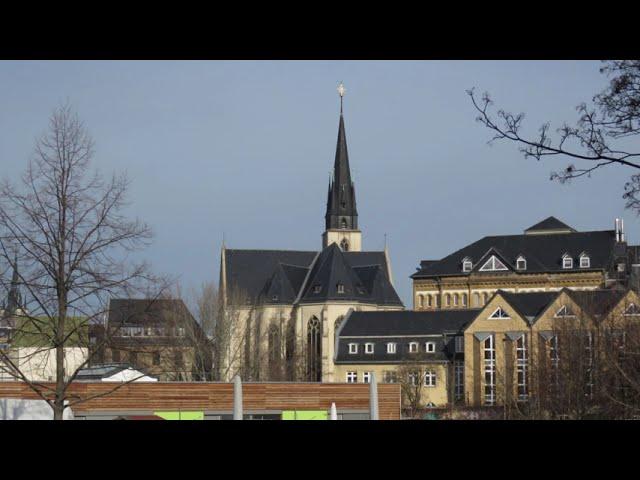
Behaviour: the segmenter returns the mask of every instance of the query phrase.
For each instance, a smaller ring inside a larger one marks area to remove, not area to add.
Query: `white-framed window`
[[[314,293],[320,293],[322,288],[322,286],[317,284],[318,285],[314,285],[313,289]]]
[[[463,260],[462,264],[463,268],[463,272],[469,272],[472,270],[473,266],[471,259],[467,257],[466,256]]]
[[[456,400],[460,400],[464,398],[464,361],[457,360],[454,364],[454,392]]]
[[[397,344],[394,342],[388,342],[386,348],[387,354],[395,354],[396,352]]]
[[[508,314],[501,308],[503,307],[499,307],[487,318],[492,319],[508,319],[510,318]]]
[[[349,383],[357,383],[357,371],[350,371],[346,373],[346,382]]]
[[[436,385],[436,373],[430,370],[425,372],[424,385],[427,387],[435,387]]]
[[[467,306],[467,300],[468,298],[467,293],[463,293],[461,297],[462,302],[462,306],[465,307]]]
[[[516,263],[516,269],[519,270],[526,270],[527,266],[527,264],[526,260],[524,256],[521,255],[517,258]]]
[[[640,308],[633,303],[631,303],[625,310],[624,315],[631,316],[640,315]]]
[[[484,389],[484,399],[486,405],[494,405],[496,400],[496,362],[495,339],[493,333],[484,340],[483,345]]]
[[[365,343],[365,353],[368,354],[373,354],[374,352],[374,344],[372,343]]]
[[[363,372],[363,383],[369,383],[371,382],[371,378],[372,372],[368,371],[364,371],[366,372]]]
[[[583,253],[580,257],[580,268],[590,268],[590,258],[588,255],[584,254]]]
[[[459,303],[459,296],[456,292],[453,296],[453,305],[457,307]]]
[[[482,266],[479,270],[482,271],[505,271],[509,269],[493,254]]]
[[[463,353],[464,351],[464,337],[461,335],[455,337],[454,342],[455,340],[455,352],[458,353]]]
[[[414,353],[418,352],[418,343],[416,342],[410,342],[409,345],[409,353]]]
[[[555,317],[558,318],[571,317],[575,317],[574,313],[570,307],[566,305],[562,305],[559,310],[555,313]]]
[[[418,384],[419,373],[415,371],[411,371],[413,372],[409,372],[408,375],[409,384],[413,386],[417,386]]]
[[[528,397],[528,359],[527,336],[528,335],[524,334],[516,340],[516,358],[517,380],[517,384],[518,400],[526,400]]]
[[[341,294],[345,293],[344,285],[340,283],[338,284],[337,285],[337,293]]]
[[[356,343],[349,343],[349,354],[357,354],[358,352],[358,344]]]
[[[433,342],[426,342],[425,345],[425,350],[427,353],[431,353],[435,352],[435,343]]]
[[[570,255],[565,253],[562,258],[562,263],[563,269],[572,269],[573,267],[573,259]]]

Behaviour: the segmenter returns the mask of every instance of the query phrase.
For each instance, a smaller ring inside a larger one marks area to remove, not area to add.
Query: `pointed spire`
[[[15,315],[17,311],[21,306],[22,301],[20,291],[19,293],[19,288],[20,280],[19,282],[18,262],[17,249],[14,253],[13,271],[10,289],[8,293],[6,304],[6,312],[12,315]]]
[[[357,230],[357,215],[354,184],[351,179],[343,112],[343,98],[345,91],[342,81],[338,87],[338,92],[340,96],[341,106],[338,134],[332,181],[330,181],[326,215],[325,216],[327,230],[332,229],[346,229]]]

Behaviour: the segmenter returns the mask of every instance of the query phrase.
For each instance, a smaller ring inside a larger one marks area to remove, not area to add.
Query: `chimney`
[[[620,219],[620,240],[621,242],[625,242],[624,225],[624,220],[622,219]]]
[[[615,218],[615,238],[616,242],[619,242],[619,219],[617,218]]]

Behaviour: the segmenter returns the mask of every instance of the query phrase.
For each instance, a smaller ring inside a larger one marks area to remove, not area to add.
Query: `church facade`
[[[322,247],[319,251],[266,250],[258,249],[253,250],[221,248],[220,289],[224,315],[216,337],[221,344],[216,361],[220,380],[230,380],[236,373],[248,380],[286,380],[331,382],[344,380],[336,378],[334,363],[337,327],[350,310],[361,311],[402,310],[404,306],[394,288],[388,251],[363,251],[356,204],[355,186],[351,178],[343,113],[341,105],[337,144],[332,178],[329,184]]]

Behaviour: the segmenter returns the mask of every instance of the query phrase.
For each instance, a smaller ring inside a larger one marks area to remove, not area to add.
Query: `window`
[[[315,285],[313,288],[313,292],[316,293],[316,294],[321,292],[321,287],[322,289],[321,285]]]
[[[563,269],[572,269],[573,267],[573,258],[568,255],[569,254],[564,254],[562,258],[562,263]]]
[[[432,307],[432,304],[433,300],[431,295],[430,294],[426,296],[427,300],[427,307]]]
[[[365,353],[368,354],[373,354],[374,352],[374,344],[372,343],[365,343]]]
[[[580,257],[580,268],[590,268],[590,258],[588,255],[584,254],[583,253]]]
[[[466,293],[463,293],[461,299],[462,297],[462,306],[465,307],[467,306],[467,298],[468,298]]]
[[[395,371],[384,371],[383,374],[383,382],[386,383],[397,383],[397,372]]]
[[[451,298],[450,294],[446,293],[444,297],[445,302],[445,306],[449,307],[451,304]]]
[[[412,386],[416,386],[418,385],[418,381],[419,373],[415,371],[411,372],[409,372],[408,375],[409,384]]]
[[[493,254],[482,266],[478,271],[505,271],[509,269]]]
[[[471,259],[468,258],[468,257],[463,260],[463,272],[470,272],[472,269],[473,265]]]
[[[348,371],[346,375],[346,382],[349,383],[357,383],[357,372],[355,371]]]
[[[371,378],[372,372],[368,371],[364,372],[363,373],[363,383],[369,383],[371,382]]]
[[[484,292],[483,295],[483,301],[482,305],[486,305],[486,304],[488,301],[488,297],[489,297],[487,292]]]
[[[345,239],[343,239],[340,245],[342,250],[346,252],[349,251],[349,244],[347,240]]]
[[[418,295],[418,304],[419,308],[423,308],[424,306],[424,296],[422,295]]]
[[[155,367],[156,366],[160,365],[161,360],[160,353],[158,352],[153,352],[152,359],[152,363]]]
[[[549,357],[553,368],[557,375],[557,370],[559,365],[558,336],[554,335],[554,336],[550,337],[548,341]]]
[[[508,314],[500,307],[499,307],[487,318],[492,319],[508,319],[510,318]]]
[[[409,353],[414,353],[418,352],[418,343],[416,342],[410,342],[409,345]]]
[[[174,354],[174,358],[175,364],[177,368],[182,368],[184,365],[183,355],[181,351],[176,351]]]
[[[341,221],[341,227],[342,229],[346,229],[347,227],[347,220],[344,218],[342,218]]]
[[[628,316],[635,315],[640,315],[640,309],[633,303],[631,303],[626,309],[624,313],[624,315],[630,315]]]
[[[492,333],[483,341],[483,356],[484,378],[484,399],[486,405],[494,405],[496,400],[496,362],[494,336]]]
[[[454,306],[458,306],[459,302],[459,296],[456,292],[453,296],[453,302]]]
[[[307,326],[307,340],[306,351],[307,381],[320,382],[322,379],[322,329],[323,331],[322,324],[318,318],[314,316],[309,319]]]
[[[477,292],[473,294],[473,306],[475,307],[479,307],[480,305],[480,296]]]
[[[435,352],[435,343],[433,342],[426,342],[425,346],[425,350],[427,353],[431,353]]]
[[[336,285],[337,291],[337,293],[341,294],[345,293],[344,285],[340,283]]]
[[[527,368],[528,360],[527,337],[528,335],[524,334],[516,340],[516,360],[517,382],[517,391],[519,400],[526,400],[528,396],[528,387]]]
[[[463,353],[464,351],[464,337],[462,336],[456,336],[454,342],[455,340],[455,352],[458,353]]]
[[[357,354],[358,352],[358,344],[354,343],[349,343],[349,354]]]
[[[181,337],[185,336],[185,328],[183,327],[178,327],[177,330],[177,335]]]
[[[460,400],[464,398],[464,361],[455,361],[454,366],[454,394],[456,400]]]
[[[390,354],[395,354],[396,352],[396,346],[397,344],[393,342],[389,342],[391,343],[387,343],[387,353]]]
[[[279,298],[278,295],[273,295],[272,297],[272,301],[275,302],[277,302]]]
[[[526,270],[527,266],[527,264],[526,260],[523,256],[519,256],[516,261],[516,269],[519,270]]]
[[[436,373],[432,371],[428,371],[425,373],[424,384],[427,387],[435,387],[436,385]]]
[[[560,309],[556,312],[555,317],[558,318],[571,317],[575,317],[575,315],[570,307],[566,306],[567,305],[562,305]]]

